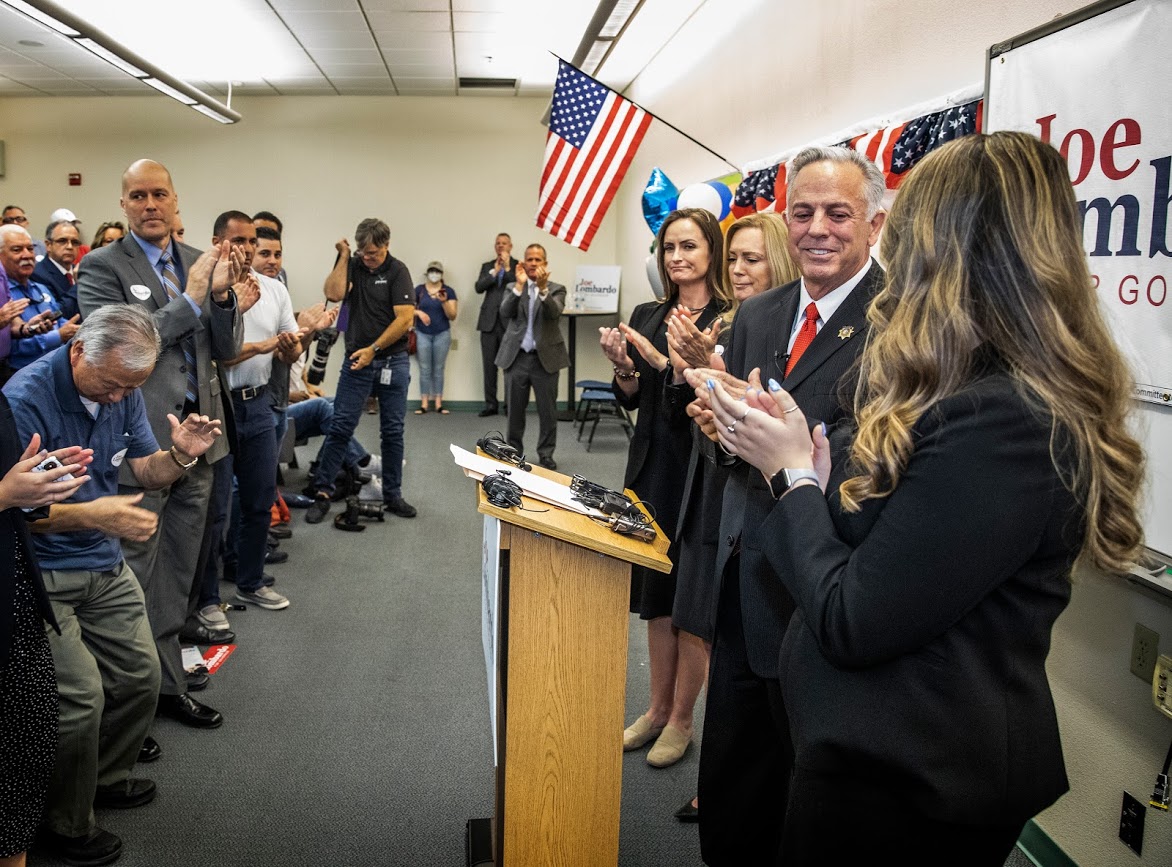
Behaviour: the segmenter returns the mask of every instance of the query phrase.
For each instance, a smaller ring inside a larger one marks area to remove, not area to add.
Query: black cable
[[[484,477],[481,483],[490,504],[502,509],[519,508],[523,511],[534,512],[548,512],[550,509],[526,509],[521,506],[522,500],[522,490],[519,485],[508,477],[509,471],[503,470]]]

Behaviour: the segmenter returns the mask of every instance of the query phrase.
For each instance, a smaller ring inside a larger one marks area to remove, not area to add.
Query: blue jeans
[[[266,393],[246,402],[237,394],[232,395],[237,437],[238,451],[232,457],[234,473],[237,481],[240,510],[239,527],[234,537],[230,531],[226,546],[236,551],[238,589],[244,592],[254,592],[262,586],[267,537],[271,521],[271,508],[275,499],[277,459],[274,418],[270,396]]]
[[[286,412],[287,418],[293,421],[296,435],[299,439],[327,435],[334,416],[334,407],[333,398],[325,397],[318,397],[290,404]],[[352,435],[348,441],[343,461],[343,467],[354,468],[360,461],[369,455]]]
[[[312,485],[320,493],[333,494],[334,480],[342,465],[347,448],[362,414],[367,396],[377,396],[379,406],[383,496],[385,501],[401,497],[404,423],[410,374],[409,355],[404,351],[384,359],[377,359],[369,366],[357,371],[350,369],[348,360],[343,365],[335,395],[333,421],[318,454],[318,464]],[[381,381],[384,370],[390,370],[390,382],[384,385]]]
[[[416,355],[420,372],[420,392],[422,396],[442,396],[444,389],[444,369],[451,342],[451,329],[449,328],[437,334],[427,334],[417,329],[416,333],[417,345]]]

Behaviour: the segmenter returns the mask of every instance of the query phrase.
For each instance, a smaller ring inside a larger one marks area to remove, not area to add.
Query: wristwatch
[[[805,468],[793,469],[789,468],[783,468],[769,479],[769,487],[772,495],[775,499],[779,499],[798,481],[802,479],[809,479],[818,484],[818,475],[813,469]]]

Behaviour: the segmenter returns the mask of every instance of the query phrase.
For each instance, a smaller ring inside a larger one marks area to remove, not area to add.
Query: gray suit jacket
[[[198,318],[185,297],[168,301],[160,278],[133,237],[129,234],[121,240],[90,252],[82,260],[77,284],[79,304],[84,317],[97,308],[110,304],[138,304],[152,313],[161,338],[161,354],[153,372],[141,389],[152,429],[161,447],[165,449],[171,446],[168,412],[181,418],[185,402],[186,380],[182,339],[194,336],[199,382],[200,413],[224,420],[231,407],[222,398],[215,360],[228,360],[240,355],[243,338],[242,318],[234,301],[230,309],[214,304],[209,291]],[[178,243],[177,250],[186,276],[201,252],[195,248]],[[221,435],[206,454],[208,463],[214,463],[229,452],[228,438]],[[137,486],[138,482],[125,464],[120,479],[121,483]]]
[[[539,301],[534,320],[534,333],[537,354],[544,369],[551,374],[569,366],[569,356],[558,322],[565,304],[566,288],[562,285],[550,281],[545,301]],[[506,328],[495,362],[503,371],[511,367],[520,351],[528,324],[529,294],[528,288],[518,297],[513,290],[515,283],[509,282],[506,286],[500,310],[500,317]]]

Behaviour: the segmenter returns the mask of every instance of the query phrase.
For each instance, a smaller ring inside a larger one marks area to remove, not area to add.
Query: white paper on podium
[[[519,469],[515,466],[473,453],[451,444],[450,449],[457,464],[471,477],[479,481],[488,475],[503,470],[508,471],[508,477],[520,487],[524,495],[565,509],[589,516],[606,519],[601,511],[588,507],[573,499],[573,493],[568,486]]]

